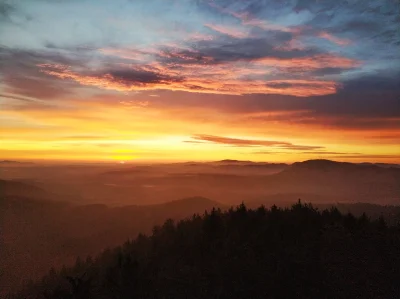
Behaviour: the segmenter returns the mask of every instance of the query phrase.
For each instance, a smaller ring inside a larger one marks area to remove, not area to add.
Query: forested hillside
[[[215,209],[201,216],[197,215],[175,223],[171,220],[154,228],[151,236],[142,235],[118,248],[107,250],[99,256],[78,259],[74,267],[50,272],[41,282],[27,286],[25,291],[11,298],[298,298],[396,298],[400,292],[400,229],[398,225],[388,226],[382,217],[372,221],[364,214],[357,218],[350,214],[343,215],[335,208],[319,211],[310,205],[299,203],[288,209],[280,209],[274,206],[270,209],[261,208],[249,210],[243,205],[225,212]]]

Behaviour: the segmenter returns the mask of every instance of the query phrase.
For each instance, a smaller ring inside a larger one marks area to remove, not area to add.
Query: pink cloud
[[[270,30],[288,32],[294,32],[296,29],[289,27],[276,24],[263,20],[258,19],[246,12],[247,13],[240,13],[231,11],[227,11],[228,13],[241,21],[243,25],[257,27],[264,30]]]
[[[183,73],[179,72],[179,78],[175,76],[176,73],[165,68],[163,72],[155,66],[151,69],[155,72],[150,75],[155,78],[146,82],[145,80],[137,81],[136,77],[133,79],[109,73],[105,73],[97,75],[84,74],[68,69],[54,69],[46,67],[41,70],[45,73],[59,78],[72,80],[82,85],[91,86],[109,90],[114,90],[124,92],[165,89],[176,91],[182,91],[200,93],[223,94],[239,95],[246,94],[274,94],[293,95],[301,97],[315,95],[325,95],[335,93],[338,85],[333,81],[313,80],[256,80],[250,81],[241,79],[232,75],[231,73],[222,74],[218,77],[209,77],[200,71],[196,73],[189,71]],[[129,70],[125,70],[124,73],[129,75]],[[133,70],[136,76],[139,70]],[[148,77],[148,72],[143,76]]]
[[[350,44],[351,42],[351,40],[347,39],[339,38],[327,32],[323,31],[318,34],[318,37],[328,40],[338,45],[345,46]]]
[[[244,32],[241,30],[237,28],[214,24],[205,24],[205,26],[213,30],[222,34],[230,36],[236,38],[245,38],[249,36],[248,33]]]
[[[351,68],[360,65],[360,62],[348,58],[327,54],[323,54],[325,55],[320,55],[308,57],[301,58],[281,59],[276,58],[272,57],[266,57],[256,60],[256,63],[263,65],[267,65],[288,68],[302,68],[305,70],[309,70],[325,68]]]

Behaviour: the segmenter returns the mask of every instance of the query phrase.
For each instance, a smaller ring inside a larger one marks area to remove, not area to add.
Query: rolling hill
[[[295,163],[290,166],[279,173],[265,177],[265,187],[269,190],[273,190],[273,193],[310,194],[337,198],[337,201],[352,202],[356,201],[386,204],[400,204],[400,169],[396,168],[386,168],[375,165],[364,165],[349,163],[337,162],[326,160],[310,160],[308,161]]]
[[[108,247],[116,246],[130,239],[134,238],[140,233],[150,233],[154,225],[161,224],[168,218],[177,220],[191,216],[195,213],[202,213],[215,207],[223,207],[223,205],[205,198],[197,197],[188,198],[162,204],[143,206],[110,207],[100,204],[82,205],[78,206],[55,200],[54,201],[17,196],[0,196],[1,250],[0,268],[5,275],[0,275],[0,285],[3,290],[9,291],[17,288],[27,279],[38,279],[52,267],[58,268],[65,264],[70,265],[75,261],[77,256],[83,256],[96,254]],[[35,191],[24,184],[12,184],[6,186],[19,187],[24,187],[24,191]]]
[[[36,186],[22,182],[18,181],[10,180],[1,180],[0,178],[0,197],[3,196],[19,196],[33,198],[39,198],[48,197],[49,195],[46,191]]]
[[[202,216],[195,216],[180,222],[167,221],[161,226],[154,228],[150,236],[139,235],[136,239],[96,256],[77,260],[75,266],[57,271],[53,270],[39,282],[28,286],[14,298],[56,299],[61,298],[90,298],[94,299],[113,298],[256,298],[333,298],[337,299],[354,298],[396,298],[400,292],[400,236],[398,227],[388,227],[383,218],[371,222],[365,215],[358,218],[351,215],[343,215],[336,208],[319,212],[310,206],[299,203],[288,209],[282,210],[278,208],[249,210],[243,205],[225,212],[214,210]]]

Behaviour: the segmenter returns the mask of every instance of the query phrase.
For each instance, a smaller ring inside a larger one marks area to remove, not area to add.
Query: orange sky
[[[362,161],[400,163],[400,56],[397,48],[400,38],[394,29],[397,17],[389,12],[367,9],[366,4],[331,7],[322,1],[309,6],[307,1],[293,2],[293,8],[260,1],[257,10],[243,1],[179,1],[170,6],[159,0],[142,4],[117,0],[120,5],[87,1],[83,6],[74,2],[51,3],[35,0],[11,5],[0,20],[0,160],[161,161],[173,161],[233,159],[278,162],[289,162],[319,158],[346,161]],[[63,11],[71,11],[72,18],[67,17]],[[158,17],[148,12],[162,12]]]
[[[90,101],[81,102],[77,99],[64,100],[61,107],[53,106],[42,108],[36,106],[17,109],[3,109],[0,114],[6,121],[1,124],[3,129],[1,136],[0,153],[4,159],[44,159],[110,161],[114,160],[135,161],[200,160],[237,159],[288,162],[317,158],[327,158],[346,161],[365,161],[398,162],[398,130],[388,129],[360,129],[328,127],[328,119],[322,119],[320,124],[307,110],[262,112],[232,112],[219,108],[212,108],[200,106],[186,107],[163,107],[156,103],[173,101],[174,92],[163,95],[144,94],[130,95],[113,94],[92,97]],[[236,100],[246,101],[237,95]],[[301,122],[308,119],[312,122]]]

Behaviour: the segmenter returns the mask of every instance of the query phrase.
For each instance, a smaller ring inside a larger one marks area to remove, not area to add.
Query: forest
[[[168,220],[161,225],[155,226],[149,235],[142,234],[118,247],[105,250],[101,254],[77,259],[75,265],[57,270],[53,269],[40,281],[27,283],[23,291],[4,297],[8,299],[35,298],[39,299],[130,298],[330,298],[397,298],[400,290],[400,223],[395,221],[387,222],[384,217],[370,218],[365,213],[358,216],[341,212],[335,207],[320,209],[300,201],[289,208],[280,208],[275,205],[268,209],[263,206],[250,210],[245,204],[225,210],[213,209],[201,215],[197,214],[178,221]]]

